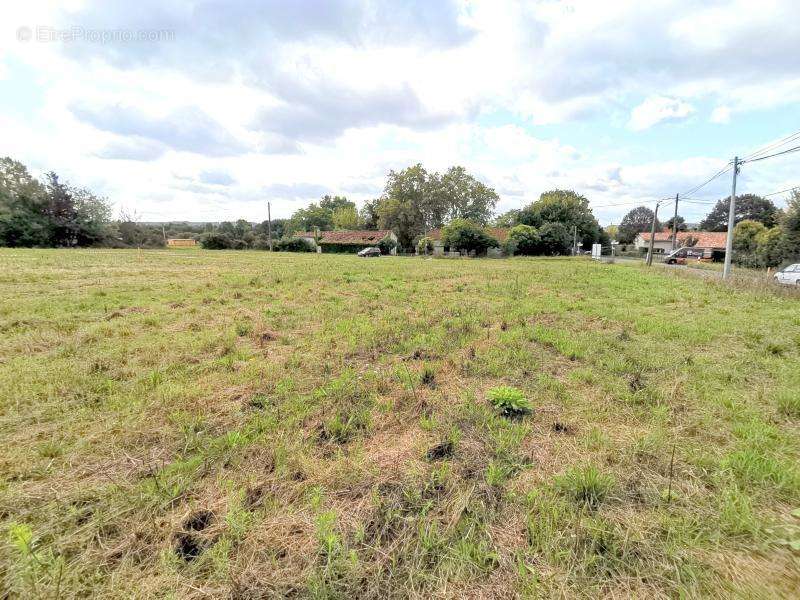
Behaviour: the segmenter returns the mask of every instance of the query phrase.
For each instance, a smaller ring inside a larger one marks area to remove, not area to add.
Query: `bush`
[[[537,229],[528,225],[521,224],[512,228],[509,232],[509,239],[506,245],[507,249],[511,249],[513,243],[513,252],[507,252],[510,254],[533,255],[540,253],[540,237]]]
[[[541,253],[549,255],[556,255],[567,254],[571,251],[573,237],[567,226],[559,222],[546,222],[539,228],[538,233],[540,239],[541,249]]]
[[[397,241],[389,236],[387,236],[378,242],[378,247],[383,255],[389,255],[397,246]]]
[[[786,248],[785,239],[782,230],[778,227],[774,227],[763,232],[758,236],[756,253],[759,262],[762,267],[775,267],[780,265],[786,257]]]
[[[532,407],[529,401],[525,396],[523,392],[516,388],[508,386],[499,386],[489,390],[487,396],[489,400],[495,408],[499,410],[502,415],[508,417],[518,417],[532,413]]]
[[[226,234],[216,232],[204,233],[200,238],[201,247],[205,249],[215,250],[230,249],[233,245],[233,241],[231,237]]]
[[[269,250],[269,240],[267,236],[256,236],[253,241],[251,245],[252,249],[263,250]],[[273,246],[275,245],[275,241],[273,239]]]
[[[303,238],[295,237],[291,237],[289,238],[283,238],[274,243],[274,247],[276,251],[293,252],[310,252],[314,250],[313,245]]]
[[[433,252],[434,245],[434,241],[429,237],[423,237],[418,240],[417,245],[417,253],[421,255],[425,254],[426,255]]]
[[[456,250],[470,252],[474,251],[478,254],[484,253],[489,248],[498,247],[499,243],[495,238],[489,235],[479,226],[469,221],[462,219],[455,219],[442,229],[442,242],[452,250]]]

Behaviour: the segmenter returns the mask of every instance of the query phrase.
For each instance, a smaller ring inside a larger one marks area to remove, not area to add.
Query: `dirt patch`
[[[106,316],[106,320],[111,320],[125,316],[127,314],[138,314],[147,312],[147,309],[140,307],[128,307],[113,311]]]
[[[277,340],[279,335],[275,332],[270,330],[261,330],[255,334],[256,341],[259,345],[259,346],[263,347],[269,343]]]
[[[201,510],[188,517],[183,524],[184,529],[188,531],[201,531],[205,529],[215,521],[215,514],[211,511],[205,510]]]
[[[175,546],[174,550],[176,555],[183,560],[187,562],[191,562],[200,556],[205,549],[201,540],[196,536],[189,533],[183,532],[175,535]]]
[[[574,433],[573,429],[570,425],[560,422],[554,422],[551,427],[551,430],[555,433],[565,434],[570,435]]]
[[[428,461],[437,461],[452,457],[455,451],[455,446],[452,441],[447,440],[432,447],[426,452],[426,457]]]

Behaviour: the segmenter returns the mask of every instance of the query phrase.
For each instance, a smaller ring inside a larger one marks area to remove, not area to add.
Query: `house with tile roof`
[[[698,250],[702,250],[704,257],[711,258],[715,252],[724,252],[726,244],[726,232],[684,231],[677,233],[676,248],[690,246]],[[672,249],[672,232],[666,229],[656,233],[653,242],[653,253],[669,253]],[[650,240],[651,232],[644,232],[637,235],[633,244],[640,250],[647,250]]]
[[[333,231],[305,232],[297,232],[293,236],[302,238],[322,249],[322,252],[332,252],[355,253],[365,248],[377,246],[381,240],[387,237],[397,242],[397,238],[393,231],[389,230],[335,230]]]

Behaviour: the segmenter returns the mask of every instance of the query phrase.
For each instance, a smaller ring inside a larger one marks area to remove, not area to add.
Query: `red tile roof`
[[[510,228],[495,228],[487,227],[483,229],[491,236],[501,242],[508,240]],[[440,240],[442,236],[442,230],[438,228],[429,231],[427,235],[430,238],[434,240]]]
[[[318,243],[322,244],[369,245],[374,245],[384,238],[392,233],[391,230],[336,230],[334,231],[320,231]],[[315,232],[299,232],[294,234],[296,237],[315,238]]]
[[[726,244],[726,232],[685,231],[677,233],[677,238],[678,246],[682,246],[689,237],[698,240],[694,246],[698,248],[725,248]],[[664,231],[655,233],[654,242],[666,242],[671,241],[672,237],[671,232]],[[644,242],[649,242],[650,238],[650,232],[640,234]]]

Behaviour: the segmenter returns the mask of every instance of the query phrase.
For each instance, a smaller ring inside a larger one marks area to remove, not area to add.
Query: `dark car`
[[[367,247],[357,253],[358,257],[379,257],[382,255],[381,250],[377,247]]]

